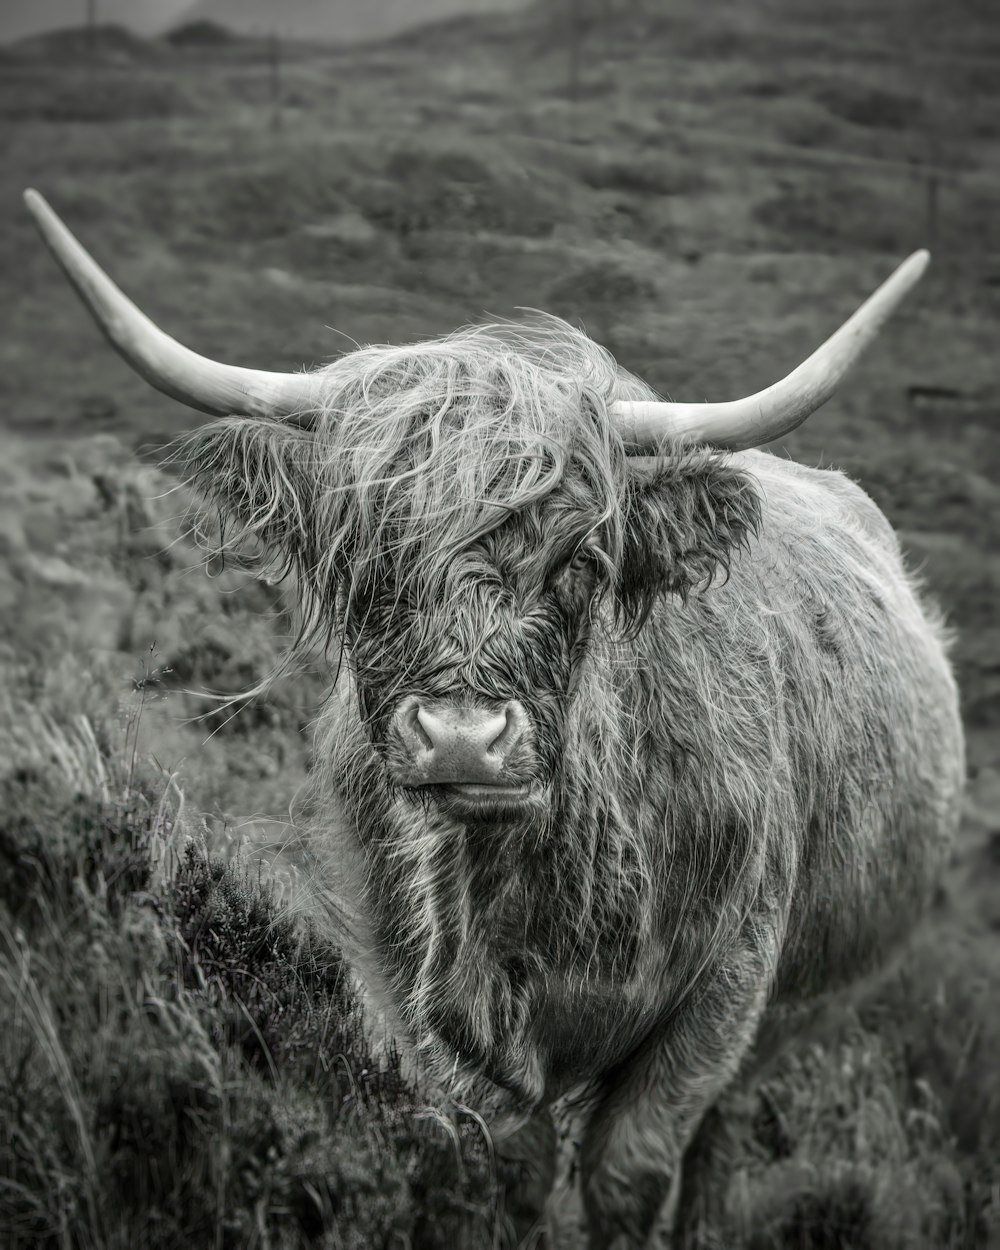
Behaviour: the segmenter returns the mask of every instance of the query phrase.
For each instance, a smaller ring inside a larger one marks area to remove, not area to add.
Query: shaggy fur
[[[530,1120],[508,1145],[511,1159],[553,1149],[545,1108],[569,1089],[583,1089],[590,1109],[581,1162],[592,1248],[643,1246],[663,1201],[679,1202],[682,1156],[718,1095],[811,1017],[818,1002],[878,968],[924,908],[956,821],[964,766],[956,694],[937,618],[921,604],[888,524],[868,498],[844,478],[767,456],[663,447],[657,460],[633,460],[608,417],[613,401],[650,395],[585,336],[550,318],[519,327],[490,325],[410,348],[365,348],[329,366],[325,403],[308,429],[240,418],[214,423],[190,438],[186,450],[193,474],[235,528],[226,541],[297,577],[305,609],[301,642],[333,636],[343,663],[315,736],[314,803],[326,867],[347,920],[344,936],[374,994],[400,1031],[462,1092],[487,1079]],[[432,795],[394,785],[393,711],[410,695],[490,709],[517,699],[531,727],[506,764],[508,780],[536,786],[531,804],[462,819]],[[535,1177],[551,1177],[550,1160],[536,1157]],[[689,1193],[682,1210],[705,1207]]]

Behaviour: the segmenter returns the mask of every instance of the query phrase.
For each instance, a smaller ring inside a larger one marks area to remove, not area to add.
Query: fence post
[[[575,108],[578,100],[579,90],[582,24],[579,6],[579,0],[568,0],[567,26],[568,42],[569,66],[568,94],[571,105]]]
[[[274,130],[280,129],[282,121],[281,108],[281,76],[282,72],[281,57],[281,43],[276,30],[272,30],[268,43],[269,77],[272,110],[271,125]]]
[[[928,171],[926,182],[926,208],[925,225],[928,248],[932,250],[936,247],[938,228],[940,176],[936,169],[932,168]]]

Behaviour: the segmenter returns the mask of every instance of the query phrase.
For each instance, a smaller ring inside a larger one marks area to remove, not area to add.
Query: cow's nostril
[[[491,753],[505,752],[506,748],[512,744],[513,730],[512,716],[509,707],[503,710],[498,721],[502,719],[502,726],[499,732],[493,740],[488,742],[486,750]]]
[[[436,720],[428,711],[417,704],[408,712],[406,719],[420,741],[422,746],[427,750],[433,750],[435,745],[434,731]]]
[[[477,734],[479,742],[484,753],[495,753],[501,746],[508,729],[507,712],[503,711],[493,716],[485,716],[477,727]]]
[[[504,723],[499,733],[489,744],[487,748],[488,752],[505,754],[516,745],[521,736],[525,726],[525,714],[519,702],[513,701],[508,703],[501,714]]]

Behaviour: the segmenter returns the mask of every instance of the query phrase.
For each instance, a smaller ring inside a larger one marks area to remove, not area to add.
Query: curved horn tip
[[[899,265],[896,272],[909,271],[912,282],[916,282],[922,277],[930,262],[931,256],[929,250],[923,248],[915,251]]]
[[[40,192],[33,188],[29,187],[23,191],[23,199],[28,209],[33,215],[37,215],[40,209],[42,211],[50,207],[47,202]]]
[[[27,208],[34,221],[44,238],[48,239],[48,228],[55,226],[61,226],[64,231],[65,226],[54,210],[42,194],[35,189],[30,187],[23,190],[22,197]]]
[[[855,319],[871,306],[881,302],[883,314],[873,325],[878,328],[920,281],[925,273],[931,258],[928,249],[920,249],[915,251],[902,261],[876,289],[856,312]]]

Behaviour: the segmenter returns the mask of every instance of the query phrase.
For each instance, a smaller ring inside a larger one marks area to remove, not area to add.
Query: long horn
[[[106,337],[131,367],[157,389],[191,407],[218,416],[237,414],[297,418],[306,425],[319,396],[319,382],[316,374],[267,372],[228,365],[200,356],[163,332],[128,299],[81,245],[38,192],[28,188],[23,197],[46,244]]]
[[[682,403],[647,401],[621,401],[612,405],[612,415],[626,442],[644,450],[654,448],[664,439],[704,443],[721,448],[739,450],[761,445],[790,432],[829,399],[840,382],[924,272],[931,257],[923,249],[912,254],[826,342],[784,379],[749,397],[722,403]]]

